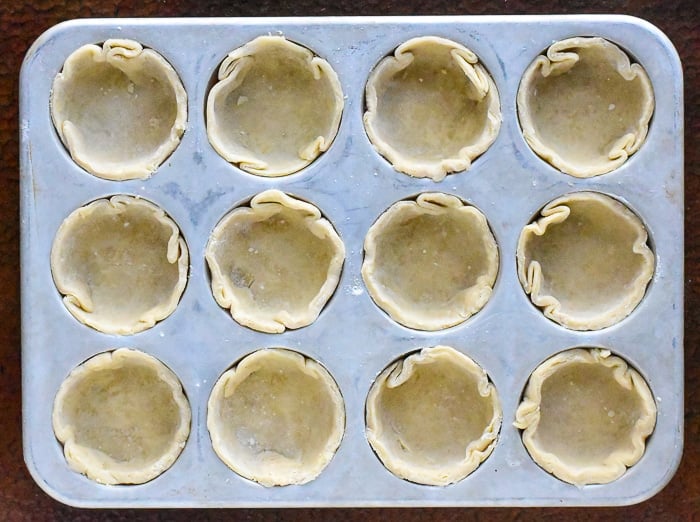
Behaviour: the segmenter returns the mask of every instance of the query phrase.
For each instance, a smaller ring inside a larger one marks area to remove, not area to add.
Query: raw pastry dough
[[[461,480],[474,471],[493,451],[502,420],[502,411],[496,390],[484,370],[466,356],[450,347],[438,346],[424,349],[392,364],[379,375],[369,392],[366,408],[366,433],[369,442],[387,469],[401,478],[422,484],[445,485]]]
[[[189,436],[191,416],[189,403],[175,374],[155,358],[140,351],[122,348],[111,352],[102,353],[88,360],[74,369],[61,385],[54,400],[53,425],[55,435],[64,446],[65,458],[72,469],[102,484],[140,484],[153,479],[169,468],[179,456]]]
[[[517,97],[518,114],[524,137],[532,149],[540,156],[561,171],[577,177],[591,177],[609,172],[621,166],[644,142],[654,107],[654,97],[651,83],[644,70],[639,64],[631,64],[628,56],[617,46],[601,38],[576,37],[554,43],[547,51],[546,56],[539,56],[529,67],[522,78]]]
[[[261,36],[230,53],[219,68],[218,83],[211,89],[207,101],[207,131],[210,143],[223,158],[250,173],[262,176],[283,176],[300,170],[308,165],[329,148],[337,133],[343,108],[343,95],[338,77],[329,64],[309,50],[280,36]]]
[[[656,406],[645,380],[623,360],[602,349],[574,349],[560,353],[541,364],[531,375],[522,401],[517,410],[515,426],[523,431],[522,440],[534,461],[547,471],[567,482],[577,485],[608,483],[618,478],[641,458],[645,449],[645,440],[653,431],[656,420]]]
[[[118,195],[110,198],[97,200],[72,212],[62,223],[55,237],[51,253],[51,265],[54,281],[68,310],[81,322],[102,332],[116,334],[133,334],[152,327],[156,322],[167,317],[175,310],[186,285],[189,259],[187,247],[176,224],[156,205],[135,197]]]
[[[438,37],[420,37],[409,40],[398,47],[392,56],[385,57],[371,73],[366,86],[366,110],[364,117],[366,131],[374,147],[399,171],[415,177],[427,177],[440,182],[448,173],[467,170],[474,159],[483,153],[495,140],[501,124],[500,103],[495,84],[474,53],[458,43]]]
[[[187,96],[179,77],[170,64],[158,53],[150,49],[144,49],[138,42],[122,39],[109,39],[101,46],[87,44],[73,52],[64,63],[63,69],[54,79],[51,95],[51,116],[60,138],[76,162],[90,173],[105,179],[118,180],[145,178],[151,175],[176,148],[185,129],[187,117]]]
[[[414,201],[401,201],[393,205],[372,225],[364,241],[365,257],[362,267],[362,276],[373,300],[396,321],[408,327],[423,330],[438,330],[459,324],[481,309],[489,299],[498,271],[498,249],[485,217],[479,210],[462,202],[457,197],[442,193],[423,193]]]
[[[220,306],[231,311],[232,317],[239,323],[261,332],[280,333],[287,328],[296,329],[313,323],[337,286],[344,261],[345,251],[342,241],[329,222],[315,206],[291,197],[277,190],[269,190],[255,196],[248,207],[237,208],[225,216],[214,229],[207,245],[205,255],[211,274],[212,293]]]
[[[345,410],[340,390],[331,376],[320,364],[297,353],[283,349],[264,349],[250,354],[221,376],[214,387],[208,402],[207,424],[214,449],[223,462],[238,474],[266,486],[277,486],[306,483],[316,478],[332,459],[342,439],[345,425]]]
[[[540,218],[524,228],[520,236],[517,253],[519,279],[534,304],[543,309],[545,316],[568,328],[576,330],[597,330],[614,324],[625,318],[640,302],[654,271],[654,256],[647,244],[647,232],[639,218],[618,201],[602,194],[590,192],[579,192],[563,196],[549,203],[542,209]]]

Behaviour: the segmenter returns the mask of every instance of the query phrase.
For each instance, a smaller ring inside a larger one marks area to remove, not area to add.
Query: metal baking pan
[[[619,505],[639,502],[657,493],[673,476],[682,455],[683,409],[683,113],[681,64],[672,44],[657,28],[629,16],[559,16],[330,18],[110,19],[69,21],[50,29],[33,44],[25,59],[20,78],[22,348],[24,457],[32,476],[48,494],[69,505],[92,507],[487,506]],[[178,223],[191,251],[189,284],[175,313],[148,331],[125,337],[102,334],[77,322],[63,306],[50,274],[49,253],[58,226],[72,210],[97,198],[119,193],[138,195],[158,204]],[[408,38],[426,35],[447,37],[473,50],[491,74],[499,91],[503,122],[497,140],[468,170],[437,183],[397,173],[369,144],[362,122],[364,85],[373,66]],[[220,158],[207,141],[203,112],[210,79],[228,52],[262,34],[281,34],[323,56],[338,73],[346,99],[340,131],[332,147],[308,168],[287,177],[267,179],[246,174]],[[114,182],[90,176],[72,161],[53,128],[49,112],[50,85],[69,54],[83,44],[102,42],[109,38],[131,38],[160,52],[177,70],[188,93],[188,125],[180,146],[150,179]],[[336,227],[346,246],[346,261],[337,291],[315,324],[278,335],[259,333],[238,325],[211,297],[203,251],[211,230],[224,214],[253,195],[273,186],[316,204]],[[206,426],[206,403],[214,383],[226,368],[254,349],[278,346],[292,348],[320,361],[337,380],[346,404],[346,432],[336,456],[318,478],[306,485],[266,488],[232,473],[214,453]],[[655,90],[655,111],[645,145],[621,167],[610,174],[579,180],[555,170],[531,152],[519,129],[515,100],[521,75],[532,60],[556,39],[598,35],[615,42],[645,67]],[[630,316],[613,327],[593,332],[574,332],[548,321],[529,301],[517,279],[515,251],[520,230],[546,202],[576,189],[610,193],[633,209],[647,226],[658,263],[644,300]],[[433,189],[457,195],[484,211],[500,248],[500,270],[493,294],[484,309],[461,325],[439,332],[420,332],[399,326],[373,304],[360,277],[364,236],[375,219],[394,202]],[[529,374],[552,354],[576,346],[606,346],[629,361],[646,378],[658,405],[657,423],[642,459],[615,482],[577,488],[548,474],[532,462],[511,422]],[[423,486],[398,479],[383,467],[365,439],[364,409],[366,396],[375,376],[392,360],[419,347],[447,344],[469,355],[488,372],[501,397],[504,418],[495,451],[471,476],[448,487]],[[121,346],[138,348],[159,358],[179,376],[192,406],[192,428],[188,443],[172,468],[147,484],[104,487],[69,469],[51,427],[52,402],[58,388],[71,369],[94,354]]]

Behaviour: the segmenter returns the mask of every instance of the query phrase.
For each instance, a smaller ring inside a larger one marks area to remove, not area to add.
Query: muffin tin
[[[72,20],[42,34],[27,54],[20,78],[22,327],[24,457],[32,476],[47,493],[66,504],[87,507],[194,507],[612,505],[640,502],[658,492],[673,476],[682,454],[683,412],[683,135],[682,75],[679,59],[669,40],[652,25],[627,16],[581,16],[181,19]],[[72,160],[51,123],[49,97],[53,80],[69,54],[84,44],[101,43],[110,38],[129,38],[159,52],[179,74],[188,96],[188,121],[180,145],[149,179],[116,182],[91,176]],[[174,313],[146,331],[130,336],[105,335],[76,321],[63,305],[50,273],[51,244],[61,223],[75,208],[114,194],[137,195],[158,205],[179,225],[190,252],[189,281]],[[495,142],[467,170],[435,182],[398,173],[373,149],[363,126],[365,84],[373,67],[405,41],[418,36],[438,36],[458,42],[474,52],[494,80],[501,103],[502,124]],[[206,95],[226,54],[259,36],[276,33],[307,47],[329,62],[339,77],[345,100],[338,136],[326,152],[299,173],[272,179],[251,175],[227,163],[208,143],[205,122]],[[206,425],[207,400],[219,376],[247,354],[264,347],[288,347],[320,362],[337,381],[346,407],[345,431],[336,455],[318,478],[303,485],[267,488],[235,474],[215,455]],[[345,244],[346,256],[338,288],[313,325],[279,334],[260,333],[237,324],[213,299],[204,254],[210,232],[226,213],[272,187],[315,204],[332,223]],[[560,172],[539,158],[523,139],[516,111],[516,94],[524,71],[553,41],[576,36],[600,36],[616,43],[644,67],[654,88],[655,110],[646,141],[623,166],[606,175],[581,180]],[[531,372],[550,356],[571,347],[606,347],[636,368],[650,385],[658,410],[656,426],[641,460],[611,484],[577,487],[561,481],[537,466],[529,456],[514,426],[515,412]],[[518,280],[515,252],[520,232],[546,203],[564,194],[584,190],[606,193],[625,203],[645,224],[656,259],[655,273],[640,305],[620,323],[597,331],[572,332],[552,322],[530,303]],[[142,485],[104,486],[70,470],[51,426],[53,399],[70,370],[93,355],[119,347],[134,347],[158,358],[179,377],[192,408],[191,434],[178,460],[162,475]],[[363,240],[374,221],[395,202],[434,190],[455,195],[484,212],[499,247],[499,271],[492,295],[484,308],[460,325],[432,333],[401,327],[373,303],[362,280]],[[447,487],[418,485],[393,476],[373,453],[365,434],[365,400],[375,377],[392,361],[422,347],[450,345],[471,358],[488,373],[500,397],[504,418],[493,453],[467,478]]]

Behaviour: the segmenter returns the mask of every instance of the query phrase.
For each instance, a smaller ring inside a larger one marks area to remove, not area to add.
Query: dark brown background
[[[4,318],[0,333],[0,520],[149,520],[185,520],[192,522],[203,520],[373,520],[410,522],[421,520],[457,521],[596,520],[674,521],[683,520],[700,521],[700,361],[696,355],[700,331],[700,290],[696,282],[700,275],[700,179],[696,178],[700,132],[700,82],[697,74],[700,64],[700,9],[696,0],[677,1],[647,0],[623,2],[570,0],[546,0],[533,5],[517,0],[454,1],[448,0],[338,0],[328,7],[320,0],[244,0],[240,2],[229,0],[200,1],[196,0],[32,0],[25,5],[19,0],[0,0],[0,221],[0,317]],[[520,14],[524,13],[622,13],[645,18],[662,29],[673,41],[683,61],[685,80],[685,191],[686,197],[685,316],[685,451],[678,473],[663,491],[650,500],[636,506],[619,508],[499,509],[417,509],[183,510],[117,510],[95,511],[74,509],[61,505],[43,493],[30,478],[22,458],[21,431],[19,269],[18,74],[23,55],[34,40],[45,30],[63,20],[86,17],[382,15]]]

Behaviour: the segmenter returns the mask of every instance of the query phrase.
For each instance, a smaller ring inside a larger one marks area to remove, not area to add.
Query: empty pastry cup
[[[522,401],[516,411],[515,427],[522,429],[522,440],[532,459],[544,469],[564,481],[577,485],[610,483],[623,475],[627,468],[638,462],[645,450],[645,440],[653,431],[656,421],[656,406],[648,385],[638,372],[628,366],[624,360],[603,349],[579,349],[563,352],[545,361],[531,374]]]
[[[187,246],[176,224],[158,206],[137,197],[118,195],[110,198],[97,200],[72,212],[62,223],[55,237],[51,252],[51,268],[55,285],[63,296],[63,303],[72,315],[81,322],[101,332],[115,334],[133,334],[152,327],[156,322],[167,317],[175,310],[186,285],[189,259]]]
[[[654,107],[654,97],[651,83],[642,66],[631,62],[626,53],[609,41],[597,37],[591,38],[577,37],[556,42],[530,65],[522,78],[517,97],[518,114],[524,137],[534,152],[558,169],[573,176],[585,178],[607,173],[621,166],[644,142]]]
[[[534,304],[541,308],[546,317],[568,328],[576,330],[595,330],[610,326],[620,321],[630,314],[643,298],[647,286],[653,275],[655,264],[654,255],[647,244],[647,231],[639,218],[619,201],[603,194],[591,192],[578,192],[562,196],[547,204],[540,212],[540,217],[525,227],[521,233],[517,249],[517,263],[520,282]]]
[[[377,377],[369,392],[366,407],[366,433],[368,441],[386,468],[400,478],[422,484],[443,486],[462,480],[476,469],[491,453],[495,446],[502,419],[502,412],[497,392],[484,370],[467,356],[450,347],[437,346],[423,349],[391,364]]]
[[[391,206],[371,227],[364,241],[365,258],[362,267],[362,275],[369,292],[376,304],[396,321],[407,327],[423,330],[439,330],[461,323],[480,310],[489,299],[497,276],[499,259],[496,241],[483,214],[475,207],[465,204],[457,197],[442,193],[422,193],[415,200],[401,201]]]
[[[375,149],[390,162],[397,171],[416,177],[426,177],[440,182],[448,173],[468,170],[473,160],[487,150],[498,134],[501,119],[499,98],[495,84],[474,53],[458,43],[438,37],[420,37],[411,39],[398,47],[393,54],[380,61],[370,75],[366,86],[364,123],[367,134]]]
[[[268,190],[253,197],[249,206],[236,208],[224,217],[212,231],[205,254],[211,275],[211,290],[218,304],[229,311],[233,318],[241,324],[262,332],[281,333],[287,328],[296,329],[313,323],[337,286],[344,261],[345,251],[343,243],[331,224],[314,205],[299,200],[277,190]]]
[[[114,351],[99,354],[76,367],[62,383],[54,400],[53,427],[56,436],[63,445],[65,457],[71,469],[103,484],[139,484],[149,481],[166,471],[177,459],[189,437],[191,416],[189,403],[175,374],[155,358],[137,350],[121,348]]]
[[[218,80],[207,97],[207,132],[211,145],[223,158],[250,173],[268,177],[288,175],[304,168],[330,147],[337,133],[344,104],[342,90],[336,73],[327,62],[307,49],[280,36],[261,36],[230,53],[219,68]]]
[[[259,350],[247,356],[220,377],[213,389],[208,402],[207,425],[215,452],[226,465],[240,475],[268,487],[307,483],[317,477],[330,462],[341,442],[345,425],[345,413],[343,400],[339,388],[329,373],[317,362],[290,350],[275,348]]]
[[[110,39],[102,45],[86,45],[73,52],[65,62],[62,70],[54,79],[50,100],[52,120],[61,140],[67,148],[75,162],[92,174],[105,179],[120,180],[149,177],[176,148],[185,129],[187,117],[187,96],[179,77],[170,64],[158,53],[132,40]]]

